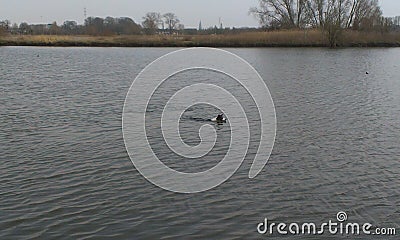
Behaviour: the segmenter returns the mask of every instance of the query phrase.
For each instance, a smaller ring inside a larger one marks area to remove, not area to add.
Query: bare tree
[[[325,24],[326,10],[326,1],[324,0],[307,0],[305,4],[306,4],[305,11],[306,17],[308,20],[308,22],[311,26],[323,28],[324,24]]]
[[[24,22],[22,22],[19,26],[19,32],[22,34],[31,34],[32,32],[32,30],[28,23]]]
[[[103,35],[104,29],[104,19],[103,19],[99,17],[87,17],[89,18],[85,19],[85,25],[86,33],[90,35]]]
[[[259,0],[259,7],[255,7],[250,9],[250,14],[252,14],[259,19],[260,24],[266,27],[272,26],[277,26],[281,28],[299,28],[303,27],[307,22],[306,14],[307,0]]]
[[[52,35],[56,35],[60,33],[60,27],[58,26],[56,21],[54,21],[51,25],[49,29],[49,33]]]
[[[6,33],[9,29],[10,28],[10,24],[11,24],[9,20],[3,20],[5,21],[0,21],[0,35],[2,35]]]
[[[143,20],[142,25],[146,32],[146,33],[150,34],[154,34],[159,28],[162,23],[161,14],[157,12],[148,12],[143,18]]]
[[[141,30],[141,29],[140,25],[136,24],[131,18],[127,17],[119,17],[121,18],[116,18],[114,21],[115,23],[113,27],[112,28],[113,32],[115,32],[118,34],[128,34],[126,35],[133,34],[140,34]]]
[[[327,32],[330,47],[335,47],[337,43],[340,38],[341,34],[344,29],[350,29],[359,30],[362,25],[368,26],[368,30],[372,30],[374,25],[379,25],[380,19],[382,19],[382,12],[378,4],[378,0],[327,0],[326,19],[326,25],[325,29]]]
[[[369,30],[373,27],[372,25],[376,24],[382,16],[382,12],[379,6],[378,1],[379,0],[353,0],[353,4],[349,17],[346,27],[351,28],[355,30],[359,30],[361,28],[365,28]],[[370,22],[369,26],[365,26],[365,22]],[[363,24],[364,22],[364,26],[362,26]]]
[[[259,0],[259,7],[249,9],[250,13],[254,14],[259,20],[260,24],[265,27],[280,28],[302,28],[308,25],[322,29],[327,34],[330,47],[337,46],[343,29],[352,29],[357,30],[362,27],[371,29],[376,25],[388,25],[388,23],[382,23],[382,13],[378,4],[378,0]]]
[[[62,24],[61,28],[64,34],[77,34],[78,26],[77,22],[75,21],[64,21],[63,26]]]
[[[177,30],[177,28],[179,25],[180,21],[174,13],[167,13],[163,15],[164,21],[164,22],[168,28],[170,34],[172,34],[174,30]]]

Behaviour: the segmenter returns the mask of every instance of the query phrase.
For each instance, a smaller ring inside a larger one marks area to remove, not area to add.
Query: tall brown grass
[[[103,46],[140,47],[188,47],[199,46],[222,47],[297,47],[328,46],[327,41],[327,37],[320,30],[297,30],[262,32],[253,32],[236,34],[214,35],[180,35],[176,36],[156,35],[108,36],[80,36],[36,35],[13,35],[3,36],[0,40],[0,45],[51,46]],[[389,33],[344,31],[339,42],[340,46],[346,47],[357,46],[400,46],[400,33]]]

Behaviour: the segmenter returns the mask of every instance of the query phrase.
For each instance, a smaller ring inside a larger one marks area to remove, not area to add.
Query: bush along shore
[[[7,35],[0,37],[0,46],[25,46],[84,47],[329,47],[327,36],[320,31],[316,30],[290,30],[282,31],[260,32],[254,32],[235,34],[213,35],[129,35],[107,36],[65,35]],[[342,32],[340,39],[337,44],[338,47],[400,47],[400,32],[392,32],[388,33],[349,31]]]

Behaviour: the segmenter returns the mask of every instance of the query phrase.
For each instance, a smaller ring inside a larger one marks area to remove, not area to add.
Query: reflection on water
[[[176,194],[162,190],[148,182],[134,169],[126,153],[121,133],[121,115],[125,96],[133,79],[149,62],[173,49],[33,48],[0,48],[0,126],[2,130],[0,134],[0,239],[53,238],[80,238],[155,239],[161,238],[260,239],[255,226],[266,217],[282,222],[324,221],[334,219],[338,211],[346,211],[352,222],[370,222],[380,226],[399,227],[400,200],[400,117],[400,49],[348,49],[335,51],[323,49],[230,49],[254,65],[268,84],[276,106],[278,121],[277,141],[268,165],[256,179],[251,180],[247,178],[251,161],[246,161],[236,174],[220,187],[204,193],[191,195]],[[226,142],[222,140],[213,153],[215,157],[202,161],[185,162],[177,161],[164,145],[155,131],[152,140],[164,161],[171,167],[193,171],[210,168],[221,159],[227,148]],[[204,121],[219,112],[212,107],[199,105],[184,114],[181,123],[182,137],[190,144],[198,143],[198,130]],[[218,77],[219,83],[242,95],[239,88],[222,77],[196,73],[212,80]],[[216,126],[219,139],[229,139],[229,124]],[[167,97],[171,87],[166,86],[159,94],[159,101]],[[181,77],[181,85],[190,84],[194,78]],[[171,86],[180,87],[171,80]],[[155,97],[153,106],[159,105]],[[251,116],[251,108],[245,111]]]

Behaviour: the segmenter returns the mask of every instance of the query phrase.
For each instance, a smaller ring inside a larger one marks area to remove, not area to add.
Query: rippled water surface
[[[49,48],[1,47],[0,53],[0,239],[256,239],[280,237],[258,235],[256,227],[266,217],[277,222],[322,222],[336,219],[336,212],[346,211],[352,222],[368,222],[381,227],[400,227],[400,60],[400,49],[228,49],[248,61],[258,70],[270,89],[277,111],[277,138],[268,166],[254,179],[247,179],[251,161],[246,161],[232,178],[220,186],[207,192],[189,195],[172,193],[159,188],[146,181],[133,166],[125,150],[121,127],[122,110],[126,94],[135,76],[149,63],[174,49],[118,48]],[[154,125],[148,126],[149,140],[163,162],[178,170],[193,172],[210,168],[223,158],[228,146],[223,140],[229,139],[229,125],[215,125],[219,139],[212,155],[202,161],[183,162],[170,153]],[[178,75],[156,94],[148,111],[156,115],[163,101],[177,88],[189,85],[201,78],[216,81],[238,95],[244,91],[223,77],[205,72],[194,72]],[[189,145],[199,143],[198,130],[202,123],[219,112],[213,107],[197,105],[183,115],[181,121],[181,133]],[[324,238],[349,238],[345,236],[325,235]],[[251,120],[254,110],[247,108]]]

